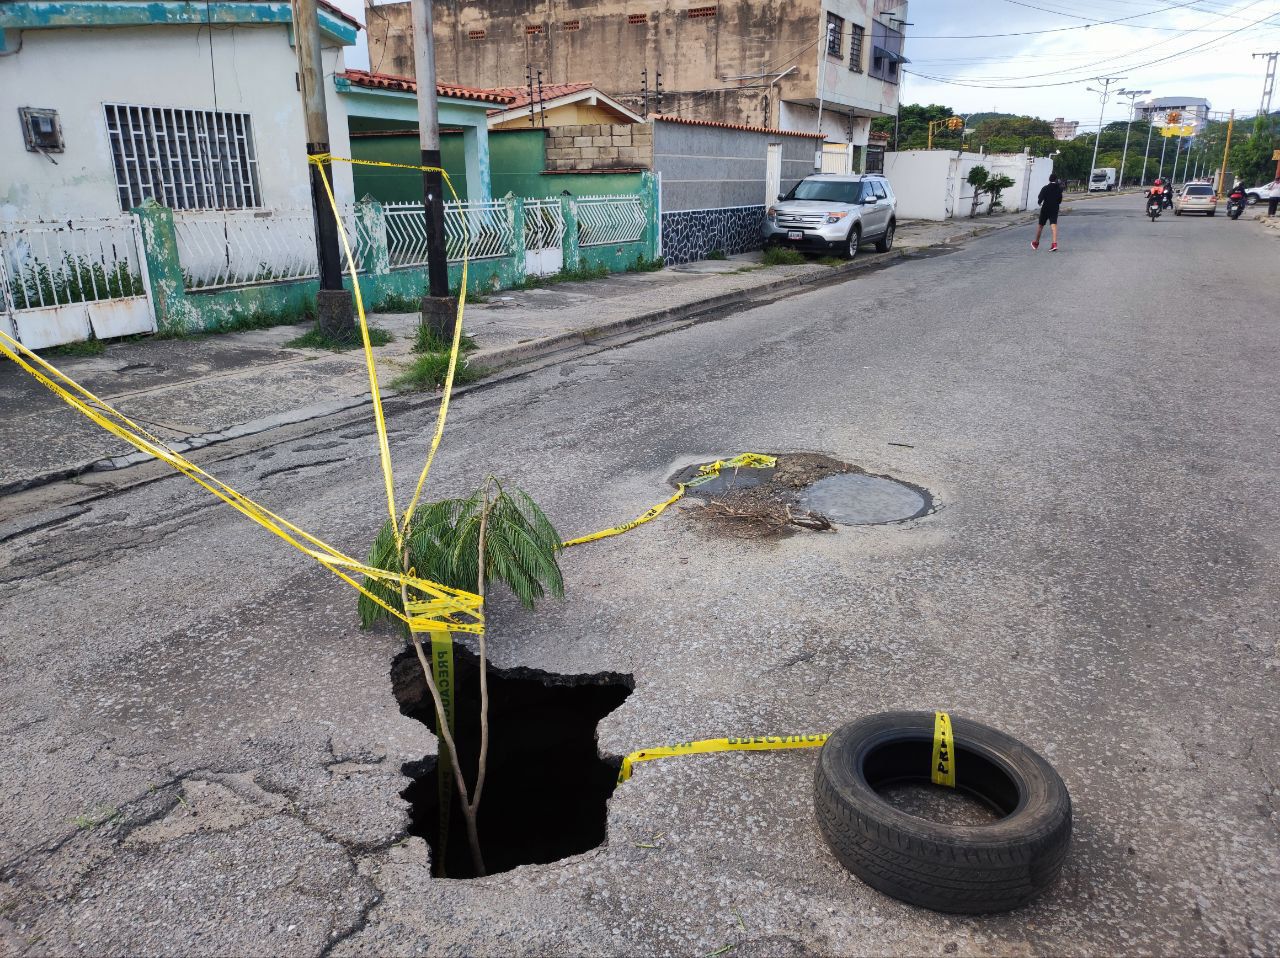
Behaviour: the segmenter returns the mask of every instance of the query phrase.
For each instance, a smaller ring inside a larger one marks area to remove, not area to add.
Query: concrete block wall
[[[632,169],[651,170],[653,162],[653,133],[650,124],[585,124],[548,127],[546,145],[546,169],[554,171]]]

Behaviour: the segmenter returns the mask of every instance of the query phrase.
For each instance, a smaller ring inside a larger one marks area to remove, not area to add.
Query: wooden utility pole
[[[432,0],[412,0],[412,11],[421,165],[438,169],[424,171],[423,182],[428,264],[429,298],[438,301],[434,307],[424,302],[423,313],[424,320],[441,332],[452,333],[452,326],[440,327],[438,311],[449,292],[444,216],[443,178],[438,168],[442,166],[441,158],[433,32]]]
[[[323,332],[335,336],[350,336],[354,331],[354,306],[352,294],[344,288],[342,263],[335,211],[325,190],[320,167],[308,161],[320,284],[317,305],[317,326]],[[306,150],[308,155],[328,154],[330,149],[319,21],[315,0],[292,0],[294,35],[299,67],[299,81],[304,103]],[[332,186],[331,166],[325,162],[324,173]]]
[[[1215,191],[1220,196],[1225,186],[1225,179],[1227,172],[1227,166],[1229,159],[1229,154],[1234,122],[1234,109],[1230,111],[1226,135],[1222,167],[1219,173],[1218,180]]]

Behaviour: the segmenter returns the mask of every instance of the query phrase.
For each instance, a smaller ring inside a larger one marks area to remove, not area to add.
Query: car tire
[[[1258,194],[1248,193],[1246,196],[1246,205],[1252,206],[1260,202],[1261,198]]]
[[[1175,210],[1174,213],[1175,216],[1180,216],[1182,215],[1182,211],[1180,210]]]
[[[861,229],[859,225],[855,224],[850,230],[846,240],[845,255],[849,260],[855,259],[860,246]]]
[[[1215,215],[1216,211],[1207,211],[1206,215],[1209,217],[1213,217]]]
[[[888,252],[892,247],[896,227],[896,221],[891,219],[888,224],[884,233],[880,239],[876,242],[876,250],[881,253]]]
[[[914,816],[888,803],[875,789],[893,783],[930,782],[935,714],[931,712],[891,712],[870,716],[839,728],[824,744],[815,769],[815,812],[819,831],[841,864],[873,888],[905,902],[943,912],[973,914],[1009,910],[1028,903],[1057,880],[1070,845],[1072,815],[1070,798],[1063,781],[1044,758],[1006,734],[963,718],[952,718],[957,788],[1005,814],[999,820],[987,825],[949,825]]]

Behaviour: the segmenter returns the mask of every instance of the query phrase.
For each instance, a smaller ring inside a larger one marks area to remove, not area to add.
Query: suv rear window
[[[836,181],[813,179],[805,179],[798,183],[786,197],[787,200],[815,200],[854,204],[861,202],[863,186],[862,182]]]
[[[1214,194],[1213,187],[1209,185],[1190,185],[1185,188],[1185,195],[1192,196],[1205,196]]]

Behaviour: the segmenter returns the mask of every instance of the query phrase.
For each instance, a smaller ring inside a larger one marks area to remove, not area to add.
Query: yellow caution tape
[[[674,503],[683,497],[688,489],[697,487],[718,477],[723,468],[773,468],[776,464],[776,457],[757,453],[744,453],[726,460],[721,460],[701,466],[697,475],[685,482],[679,484],[676,493],[666,500],[653,506],[637,518],[621,525],[564,542],[563,547],[569,547],[618,535],[654,519]]]
[[[763,736],[699,740],[640,750],[629,754],[623,758],[617,781],[620,785],[631,777],[634,764],[674,756],[694,754],[703,754],[732,751],[761,751],[821,747],[830,736],[825,733],[805,735]]]
[[[479,631],[484,628],[480,596],[411,575],[386,571],[358,562],[212,476],[16,340],[0,330],[0,352],[77,411],[107,431],[175,469],[229,505],[314,560],[399,619],[427,631]],[[358,583],[348,572],[398,587],[402,585],[423,595],[410,604],[417,610],[410,617],[389,606]]]
[[[934,784],[954,788],[956,783],[955,776],[955,753],[952,726],[948,712],[936,711],[935,716],[931,777]]]

